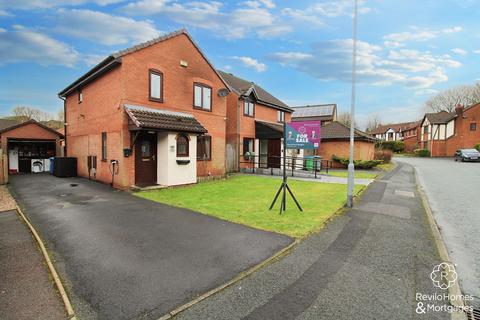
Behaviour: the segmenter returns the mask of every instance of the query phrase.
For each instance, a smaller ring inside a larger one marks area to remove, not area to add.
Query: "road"
[[[290,237],[246,227],[184,209],[167,206],[134,196],[128,193],[115,190],[106,185],[79,178],[58,178],[45,174],[11,176],[9,187],[17,201],[44,240],[73,301],[75,310],[80,319],[157,319],[173,309],[230,280],[239,273],[261,262],[292,242]]]
[[[265,267],[232,286],[210,297],[178,315],[174,320],[213,319],[250,319],[289,320],[312,319],[450,319],[446,312],[429,311],[417,316],[416,293],[436,294],[445,292],[433,286],[430,276],[432,270],[440,261],[417,189],[412,166],[404,164],[399,166],[380,181],[373,182],[352,209],[336,217],[319,232],[312,235],[295,247],[289,255]]]
[[[467,163],[455,162],[451,159],[443,158],[407,158],[399,157],[394,160],[403,163],[407,163],[414,166],[418,172],[421,184],[426,193],[435,218],[438,224],[451,258],[456,265],[460,280],[460,284],[464,293],[476,296],[475,306],[480,307],[480,182],[480,163]]]

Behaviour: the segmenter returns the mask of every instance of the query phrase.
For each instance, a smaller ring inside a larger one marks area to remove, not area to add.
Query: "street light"
[[[356,71],[357,37],[357,27],[358,5],[358,0],[354,0],[354,4],[353,27],[353,43],[352,66],[352,85],[351,92],[350,131],[350,147],[349,154],[348,177],[347,200],[347,207],[353,207],[354,176],[354,165],[353,161],[354,149],[354,136],[355,130],[354,126],[355,122],[354,120],[355,112],[355,93]]]

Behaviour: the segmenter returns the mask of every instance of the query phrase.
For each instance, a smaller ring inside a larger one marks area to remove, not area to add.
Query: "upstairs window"
[[[78,92],[78,103],[82,103],[83,99],[83,94],[82,89],[79,89]]]
[[[206,85],[198,83],[194,83],[194,108],[196,108],[211,111],[212,99],[212,88]]]
[[[198,136],[197,139],[197,159],[200,160],[211,160],[211,136],[205,135],[203,136]]]
[[[150,68],[149,73],[149,96],[150,100],[161,102],[163,101],[163,74],[159,71]]]
[[[249,117],[254,117],[254,107],[255,107],[254,103],[248,101],[244,101],[244,115],[251,116]]]
[[[277,121],[281,123],[284,123],[285,121],[285,112],[283,111],[277,111]]]
[[[470,123],[470,131],[476,131],[477,128],[477,124],[475,123]]]
[[[176,143],[176,151],[177,157],[188,157],[189,155],[189,140],[188,136],[181,134],[177,136]]]

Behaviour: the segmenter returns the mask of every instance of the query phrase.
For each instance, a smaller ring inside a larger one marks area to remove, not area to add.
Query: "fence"
[[[283,175],[283,162],[285,161],[287,171],[287,175],[294,177],[294,176],[303,177],[317,178],[319,173],[323,171],[328,174],[329,171],[332,167],[332,160],[325,160],[315,156],[308,157],[286,156],[285,158],[282,156],[275,156],[263,154],[258,155],[250,155],[246,157],[244,156],[240,162],[242,169],[241,171],[248,173],[252,173],[276,175]]]

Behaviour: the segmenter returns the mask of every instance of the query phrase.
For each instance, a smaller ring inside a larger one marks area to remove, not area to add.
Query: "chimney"
[[[455,108],[455,113],[458,115],[462,115],[463,113],[464,108],[461,104],[457,104],[457,106]]]

